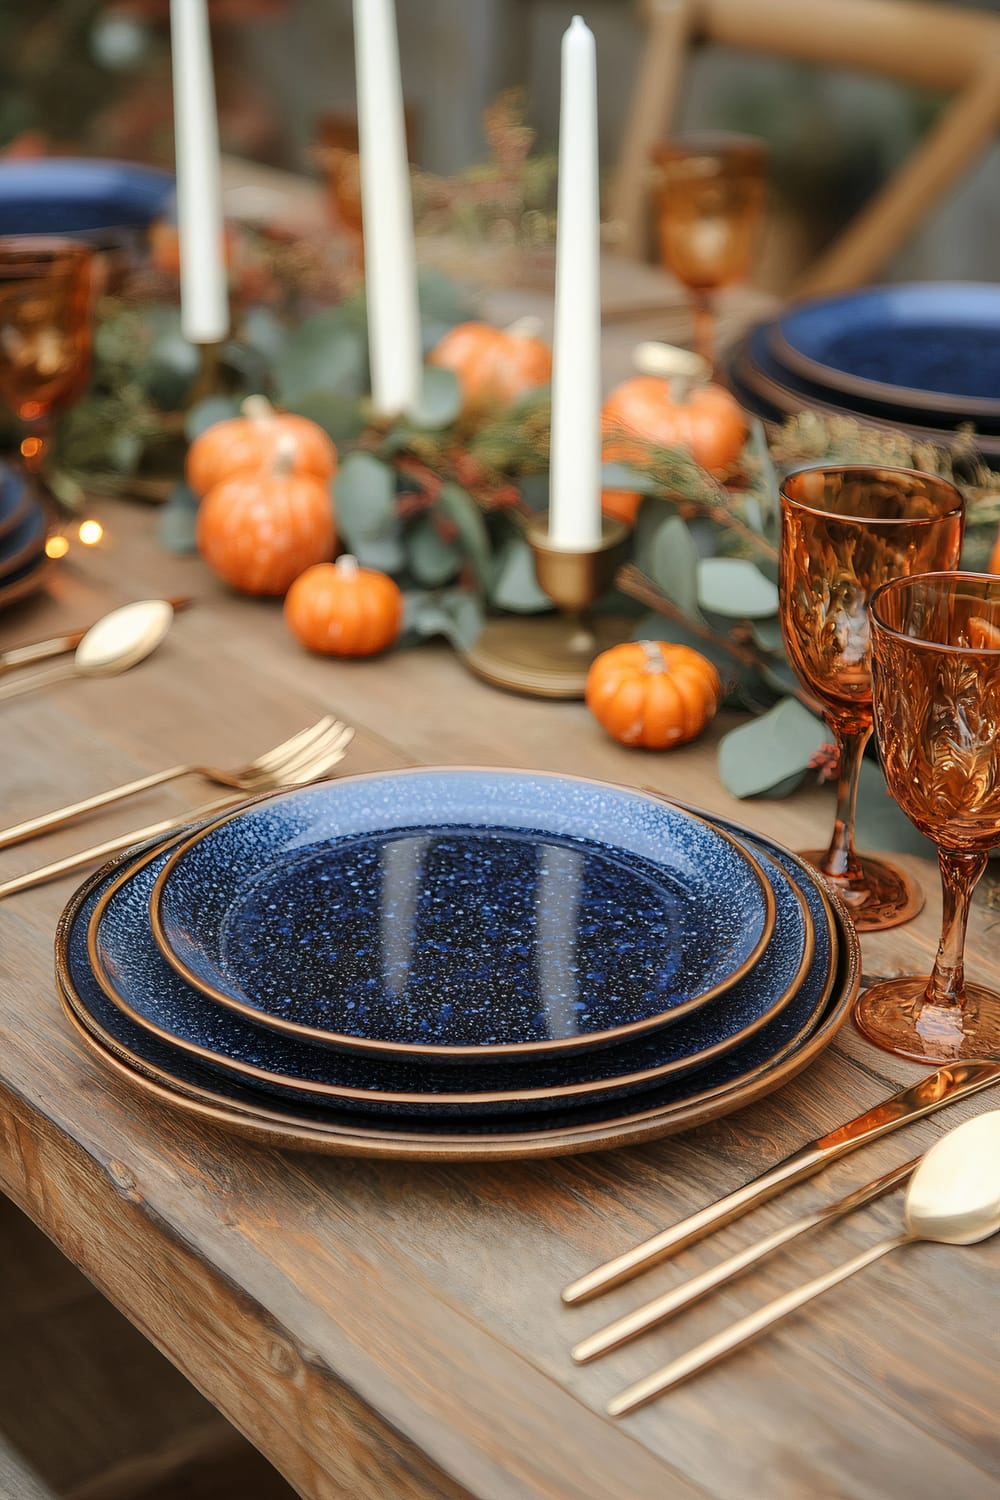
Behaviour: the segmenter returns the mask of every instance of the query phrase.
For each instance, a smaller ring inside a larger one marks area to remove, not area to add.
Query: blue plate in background
[[[973,420],[979,417],[1000,421],[1000,284],[941,282],[867,288],[800,304],[785,311],[772,327],[770,349],[783,367],[827,390],[897,408]]]
[[[161,169],[109,160],[46,157],[0,162],[0,235],[83,235],[100,239],[121,230],[141,229],[165,212],[173,197],[174,177]]]

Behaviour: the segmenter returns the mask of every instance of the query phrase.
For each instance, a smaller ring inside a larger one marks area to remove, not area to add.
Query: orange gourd
[[[341,656],[368,656],[384,650],[395,642],[401,629],[403,614],[403,596],[397,584],[387,575],[376,570],[361,567],[353,556],[343,554],[335,564],[322,563],[308,569],[291,585],[284,604],[286,622],[292,634],[307,648],[322,654]]]
[[[552,369],[552,351],[537,335],[537,321],[524,318],[506,329],[499,329],[482,322],[468,322],[455,326],[440,341],[429,356],[429,364],[451,369],[458,379],[466,409],[479,409],[491,405],[507,405],[520,396],[549,382]]]
[[[722,387],[711,383],[689,387],[687,382],[640,374],[619,385],[606,399],[602,412],[603,451],[606,462],[643,463],[643,446],[684,447],[703,468],[715,471],[727,469],[741,453],[749,430],[745,414],[733,396]]]
[[[722,696],[722,686],[715,666],[691,647],[660,641],[627,642],[601,653],[590,666],[585,689],[587,706],[610,735],[623,744],[659,749],[682,744],[698,736],[717,712]]]
[[[251,396],[242,403],[242,415],[213,424],[197,437],[189,447],[186,463],[186,480],[196,495],[204,496],[221,481],[238,473],[259,471],[275,458],[281,444],[290,455],[290,473],[312,475],[326,483],[334,476],[337,466],[337,449],[322,428],[309,419],[290,413],[278,412],[263,396]]]
[[[990,556],[987,571],[991,574],[995,574],[1000,575],[1000,533],[999,531]]]
[[[271,462],[262,471],[238,473],[217,483],[202,500],[196,520],[196,546],[209,567],[234,588],[254,595],[282,595],[304,570],[331,557],[337,544],[332,503],[327,481],[293,470],[294,456],[287,436]]]

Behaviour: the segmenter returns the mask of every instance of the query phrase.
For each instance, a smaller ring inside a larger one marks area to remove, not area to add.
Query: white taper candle
[[[412,410],[418,401],[423,374],[412,208],[394,0],[353,0],[361,188],[369,344],[373,405],[380,415],[390,417]]]
[[[550,545],[565,550],[596,550],[601,540],[600,240],[596,62],[595,37],[578,15],[563,36],[558,175],[555,314],[553,359],[549,532]]]
[[[224,254],[218,132],[209,27],[206,0],[172,0],[170,5],[182,334],[194,344],[216,343],[228,334],[230,323],[227,279]]]

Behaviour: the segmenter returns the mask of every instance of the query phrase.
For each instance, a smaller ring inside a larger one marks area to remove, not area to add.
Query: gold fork
[[[154,824],[116,836],[109,840],[43,867],[28,872],[0,884],[0,898],[35,887],[66,873],[70,873],[149,839],[175,831],[190,823],[195,823],[238,804],[241,798],[230,795]],[[319,748],[315,747],[294,768],[283,775],[280,785],[291,788],[322,779],[343,758],[354,735],[354,729],[335,721]]]
[[[330,734],[344,727],[332,715],[326,717],[241,767],[228,770],[207,765],[181,764],[136,780],[0,831],[0,850],[57,828],[81,815],[184,776],[197,774],[220,785],[245,792],[262,791],[281,785],[286,774],[294,770],[314,748],[321,749]]]

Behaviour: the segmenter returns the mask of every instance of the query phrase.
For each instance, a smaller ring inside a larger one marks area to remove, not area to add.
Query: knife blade
[[[564,1303],[580,1303],[623,1283],[654,1264],[729,1223],[791,1185],[804,1181],[832,1162],[906,1124],[925,1117],[941,1107],[967,1097],[1000,1080],[1000,1061],[984,1059],[948,1064],[825,1135],[810,1142],[749,1183],[573,1281],[562,1292]]]

